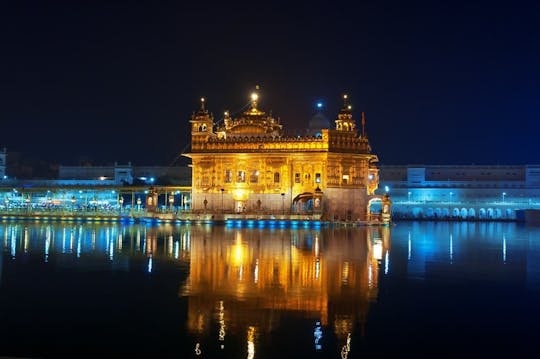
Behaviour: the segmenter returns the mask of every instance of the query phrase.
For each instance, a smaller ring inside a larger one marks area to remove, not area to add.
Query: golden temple
[[[366,221],[375,220],[385,222],[390,220],[390,201],[388,196],[374,195],[379,183],[378,158],[372,152],[365,130],[365,118],[362,112],[360,135],[357,129],[347,95],[343,96],[344,104],[337,116],[334,128],[322,128],[316,135],[296,136],[285,136],[281,122],[258,108],[259,95],[253,92],[248,110],[233,118],[226,111],[223,120],[215,124],[213,115],[205,108],[205,99],[201,98],[201,108],[191,116],[191,152],[184,155],[192,159],[192,208],[193,212],[221,214],[233,213],[252,214],[310,215],[314,218],[335,221]],[[370,206],[373,201],[382,201],[381,210],[377,215],[371,213]]]

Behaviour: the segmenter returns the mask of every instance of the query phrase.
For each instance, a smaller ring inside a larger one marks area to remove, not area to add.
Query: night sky
[[[57,163],[78,164],[83,157],[99,164],[130,161],[140,165],[170,165],[188,146],[188,121],[203,95],[207,100],[207,107],[218,119],[225,109],[235,112],[243,108],[256,84],[260,86],[260,108],[280,118],[286,129],[305,129],[319,100],[325,104],[325,114],[333,122],[342,103],[341,96],[348,92],[357,121],[362,110],[366,113],[368,137],[382,164],[540,164],[539,120],[540,84],[540,5],[530,2],[425,1],[311,1],[307,2],[205,1],[23,1],[7,0],[0,3],[0,147]]]

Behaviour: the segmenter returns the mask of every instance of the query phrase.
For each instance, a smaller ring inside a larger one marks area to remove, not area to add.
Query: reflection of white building
[[[517,209],[540,208],[540,165],[415,165],[387,166],[381,165],[380,170],[380,184],[379,188],[387,190],[390,194],[393,202],[393,218],[446,218],[479,219],[515,219]]]

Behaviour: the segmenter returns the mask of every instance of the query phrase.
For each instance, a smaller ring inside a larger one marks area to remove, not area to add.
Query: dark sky
[[[150,165],[169,165],[188,144],[187,126],[190,114],[198,108],[201,95],[207,98],[207,107],[218,117],[225,110],[238,111],[246,102],[255,85],[260,85],[260,108],[273,113],[288,128],[305,128],[319,99],[326,103],[325,114],[333,121],[345,92],[350,96],[357,121],[364,110],[371,144],[382,164],[540,164],[539,118],[540,86],[540,5],[530,2],[422,1],[311,1],[307,2],[223,1],[31,1],[7,0],[0,3],[0,145],[12,151],[65,164],[75,164],[84,156],[100,164],[116,161]]]

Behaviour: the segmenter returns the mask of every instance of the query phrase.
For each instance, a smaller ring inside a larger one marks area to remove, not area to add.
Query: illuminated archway
[[[367,209],[367,219],[369,220],[373,220],[377,219],[382,212],[382,199],[378,197],[373,197],[375,198],[371,198],[368,202]]]
[[[450,213],[448,208],[443,208],[442,211],[442,216],[445,218],[449,217]]]
[[[485,219],[486,217],[486,210],[484,208],[480,208],[479,211],[479,219]]]
[[[296,213],[309,213],[313,212],[314,198],[314,194],[310,192],[305,192],[296,196],[293,200],[292,207],[293,205],[293,211]]]

